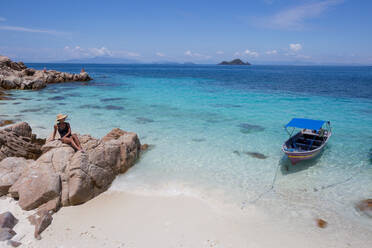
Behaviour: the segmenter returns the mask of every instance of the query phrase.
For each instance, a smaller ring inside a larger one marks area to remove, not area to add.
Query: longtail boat
[[[326,145],[328,141],[332,134],[331,126],[330,125],[330,121],[317,120],[298,118],[293,118],[285,127],[285,129],[289,135],[289,139],[282,145],[282,150],[288,157],[293,165],[301,161],[311,159],[319,155]],[[302,129],[299,132],[295,133],[295,130],[298,128]]]

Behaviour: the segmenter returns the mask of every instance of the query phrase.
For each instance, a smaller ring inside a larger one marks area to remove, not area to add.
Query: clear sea
[[[295,217],[312,214],[321,211],[331,211],[349,218],[364,220],[354,209],[354,205],[358,200],[372,197],[372,67],[290,66],[248,66],[176,65],[89,65],[67,64],[28,64],[38,69],[46,68],[78,73],[82,67],[95,79],[88,83],[76,82],[50,85],[41,91],[12,91],[14,100],[0,101],[1,119],[17,119],[29,122],[39,136],[46,137],[52,130],[57,113],[68,113],[73,132],[88,133],[100,138],[115,127],[138,133],[141,141],[150,145],[150,149],[144,153],[139,162],[126,174],[117,178],[112,187],[117,190],[152,191],[174,194],[196,194],[203,198],[212,198],[239,205],[243,209],[250,204],[264,206],[280,213],[289,213]],[[323,154],[316,159],[292,166],[281,150],[281,146],[288,136],[283,126],[294,117],[330,120],[333,128],[333,135]],[[252,152],[262,153],[266,158],[262,159],[252,156]]]

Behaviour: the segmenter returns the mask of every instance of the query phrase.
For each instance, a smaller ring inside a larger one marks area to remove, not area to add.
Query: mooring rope
[[[276,171],[272,180],[272,182],[270,188],[263,192],[254,200],[250,201],[251,204],[253,204],[257,202],[259,200],[266,194],[270,192],[270,191],[274,189],[274,186],[276,181],[280,166],[281,166],[280,163],[279,163],[276,169]]]

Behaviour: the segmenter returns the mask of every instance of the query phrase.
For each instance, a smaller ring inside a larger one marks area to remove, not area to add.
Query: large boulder
[[[19,204],[22,209],[26,210],[30,210],[34,209],[51,200],[59,196],[61,191],[60,176],[54,170],[51,164],[39,164],[35,162],[28,167],[24,171],[18,180],[10,187],[9,192],[12,196],[19,199]]]
[[[0,161],[7,157],[23,157],[27,159],[37,159],[41,154],[41,147],[45,142],[45,140],[36,138],[36,135],[33,135],[31,128],[28,124],[24,122],[25,123],[18,123],[8,127],[0,131]]]
[[[28,166],[29,165],[35,161],[31,160],[27,160],[23,158],[19,157],[10,157],[3,159],[0,163],[0,196],[7,194],[9,189],[18,179],[21,175],[22,173]]]
[[[27,167],[19,178],[9,190],[10,195],[19,199],[19,203],[22,208],[28,210],[40,207],[43,204],[49,205],[48,210],[52,206],[56,206],[60,205],[65,206],[82,204],[108,189],[112,182],[118,174],[124,172],[133,165],[139,156],[141,145],[137,135],[135,133],[127,132],[119,129],[115,129],[102,139],[96,139],[89,135],[77,135],[85,152],[75,152],[71,146],[64,144],[58,140],[51,140],[44,145],[41,149],[43,153],[35,162]],[[52,204],[45,204],[53,200]]]

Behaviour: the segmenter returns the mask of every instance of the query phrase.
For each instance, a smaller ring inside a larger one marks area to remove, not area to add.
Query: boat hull
[[[287,156],[290,160],[293,165],[298,163],[302,161],[311,159],[319,155],[322,149],[321,149],[314,151],[298,152],[294,152],[284,151]]]

